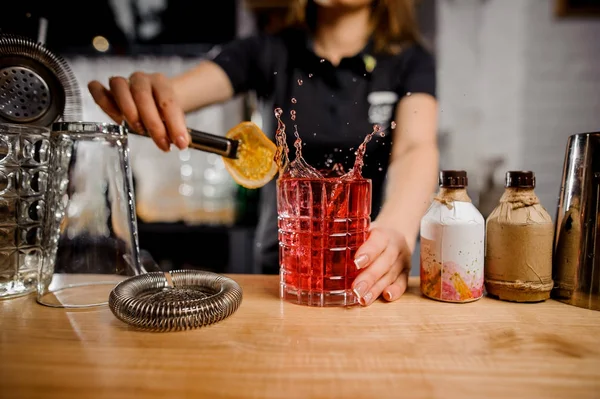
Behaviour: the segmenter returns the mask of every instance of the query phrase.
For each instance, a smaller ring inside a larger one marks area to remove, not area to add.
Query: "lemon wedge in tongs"
[[[275,161],[275,157],[277,149],[276,145],[270,140],[266,136],[258,126],[252,122],[242,122],[231,129],[226,135],[227,138],[238,141],[237,158],[222,157],[226,168],[236,183],[246,188],[253,189],[262,187],[274,178],[278,171],[278,167]]]

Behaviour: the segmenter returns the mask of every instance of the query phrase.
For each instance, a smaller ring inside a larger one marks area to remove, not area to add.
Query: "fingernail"
[[[367,283],[364,281],[360,281],[362,282],[357,283],[354,288],[353,290],[356,295],[360,298],[364,295],[367,290]]]
[[[160,146],[165,152],[169,152],[170,148],[170,146],[169,142],[165,139],[161,139],[160,142]]]
[[[359,303],[364,306],[368,305],[373,297],[373,294],[370,292],[368,292],[364,297],[360,298]]]
[[[182,136],[178,136],[176,140],[177,142],[178,147],[181,149],[183,149],[187,147],[188,143],[187,137]]]
[[[385,291],[384,296],[385,294],[385,298],[389,301],[393,300],[392,299],[392,293],[389,291]]]
[[[363,254],[360,255],[354,259],[354,262],[357,269],[360,269],[366,266],[368,262],[369,259],[367,255]]]

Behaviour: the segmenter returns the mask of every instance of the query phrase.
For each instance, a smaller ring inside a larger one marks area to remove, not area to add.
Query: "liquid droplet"
[[[296,98],[292,98],[291,101],[293,104],[296,104],[297,102]]]
[[[352,79],[353,82],[357,82],[357,80],[355,77],[353,78]]]
[[[397,122],[393,121],[391,123],[391,128],[394,129],[396,128],[396,123]]]
[[[313,76],[312,72],[311,74],[310,72],[308,75],[309,78],[312,78]]]
[[[326,60],[322,58],[321,60],[320,58],[320,63],[324,63],[325,61]]]
[[[313,132],[313,136],[316,136],[317,135],[316,131],[314,134]]]
[[[302,79],[298,79],[297,84],[298,82],[299,87],[300,86],[303,84],[303,80]]]
[[[272,74],[277,75],[279,73],[276,71]]]
[[[290,113],[291,120],[294,121],[296,120],[296,112],[295,110],[291,110]]]
[[[407,91],[406,96],[411,96],[412,94],[412,92],[408,92]]]
[[[381,171],[384,169],[381,167],[379,167],[378,170]]]

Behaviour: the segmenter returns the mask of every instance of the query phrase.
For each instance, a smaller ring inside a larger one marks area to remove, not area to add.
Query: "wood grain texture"
[[[136,331],[117,320],[107,307],[79,312],[48,308],[36,304],[33,296],[0,302],[0,398],[7,398],[294,398],[532,398],[598,398],[600,394],[600,313],[552,301],[536,304],[513,304],[486,298],[470,304],[441,303],[422,298],[418,290],[418,280],[412,279],[408,293],[395,303],[377,302],[368,308],[311,308],[279,302],[277,276],[231,275],[244,289],[244,299],[240,308],[233,316],[214,326],[187,332],[153,333]]]

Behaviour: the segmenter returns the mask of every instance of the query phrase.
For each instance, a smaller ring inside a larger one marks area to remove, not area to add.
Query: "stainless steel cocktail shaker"
[[[553,276],[555,283],[552,297],[560,301],[579,307],[596,310],[600,310],[600,132],[576,134],[569,137],[565,156],[555,229]]]

